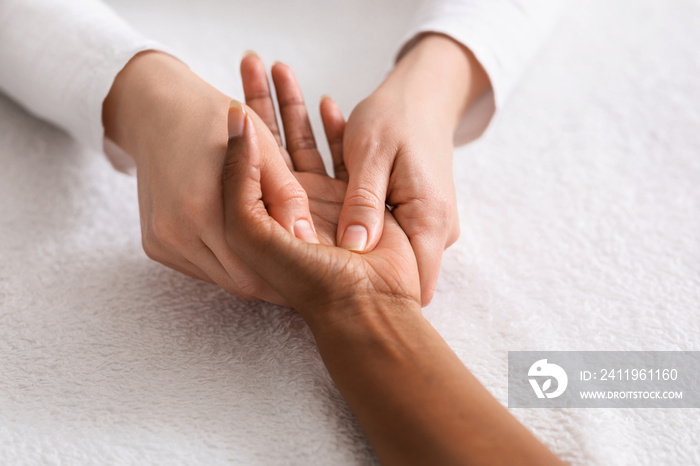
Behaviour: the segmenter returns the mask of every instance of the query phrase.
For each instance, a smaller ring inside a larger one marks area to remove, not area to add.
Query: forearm
[[[556,464],[559,460],[499,404],[474,377],[422,315],[418,304],[400,300],[377,299],[370,302],[355,303],[340,311],[344,317],[330,322],[311,324],[319,349],[331,375],[372,443],[383,464]]]
[[[453,131],[464,113],[469,107],[489,86],[489,80],[484,70],[470,50],[445,35],[428,33],[420,37],[417,42],[400,60],[387,78],[378,89],[379,93],[398,93],[403,96],[410,102],[411,110],[418,112],[429,122],[433,121]]]

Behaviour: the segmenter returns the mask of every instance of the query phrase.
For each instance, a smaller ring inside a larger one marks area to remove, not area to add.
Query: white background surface
[[[34,118],[0,95],[0,462],[7,464],[367,464],[376,459],[326,373],[307,328],[292,310],[238,300],[212,286],[189,279],[148,260],[141,250],[135,180],[115,173],[101,156],[85,152],[60,131]],[[505,404],[508,350],[700,350],[700,54],[700,5],[697,1],[599,0],[571,7],[501,114],[482,141],[457,150],[455,166],[463,237],[446,253],[436,298],[425,314],[468,366]],[[282,60],[294,66],[312,109],[323,92],[333,95],[346,113],[375,87],[388,70],[413,8],[407,1],[138,1],[116,0],[110,3],[140,30],[177,49],[194,70],[225,91],[240,97],[238,61],[244,49],[254,49],[266,60]],[[575,464],[700,464],[699,410],[522,410],[512,412],[558,453]]]

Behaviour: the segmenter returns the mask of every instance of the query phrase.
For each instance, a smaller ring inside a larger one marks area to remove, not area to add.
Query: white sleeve
[[[529,62],[556,22],[563,0],[425,0],[419,10],[413,26],[405,38],[405,42],[398,56],[405,54],[415,43],[420,34],[431,32],[445,34],[470,49],[487,73],[491,84],[490,89],[474,103],[464,116],[455,135],[455,144],[464,144],[479,137],[487,127],[497,109],[501,107]]]
[[[31,112],[65,129],[78,141],[96,151],[103,151],[104,130],[102,123],[102,105],[117,74],[136,53],[149,49],[163,49],[160,45],[147,39],[135,31],[105,4],[98,0],[1,0],[0,5],[0,89]]]

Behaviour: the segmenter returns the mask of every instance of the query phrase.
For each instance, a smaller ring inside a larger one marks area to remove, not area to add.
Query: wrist
[[[142,101],[142,95],[146,93],[152,80],[151,70],[159,68],[162,54],[151,51],[145,51],[134,56],[116,76],[109,92],[103,103],[102,119],[106,138],[110,139],[129,155],[134,158],[136,142],[136,133],[135,129],[136,123],[133,118],[139,111],[137,103]]]
[[[390,74],[377,91],[380,94],[397,95],[410,100],[409,107],[426,117],[426,123],[433,122],[441,128],[446,128],[452,133],[456,128],[462,116],[471,104],[488,88],[489,82],[485,72],[470,50],[448,37],[440,34],[429,33],[419,37],[416,43],[400,59]]]
[[[331,302],[327,304],[310,306],[299,310],[309,326],[319,345],[325,342],[336,344],[338,340],[360,342],[358,340],[380,342],[395,345],[401,334],[398,328],[411,322],[415,323],[423,320],[420,303],[413,298],[393,295],[382,295],[378,294],[371,296],[356,296],[340,301]]]
[[[167,128],[175,115],[182,115],[183,110],[198,107],[207,101],[216,100],[216,104],[227,108],[229,99],[202,80],[180,61],[170,55],[156,51],[145,51],[134,56],[120,72],[115,79],[111,89],[103,104],[103,123],[106,136],[134,159],[138,159],[141,147],[146,144],[154,128]],[[164,137],[168,134],[159,134],[158,137]]]

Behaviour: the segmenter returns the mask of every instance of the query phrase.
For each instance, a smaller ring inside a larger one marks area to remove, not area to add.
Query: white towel
[[[294,311],[266,304],[239,301],[213,286],[198,282],[149,261],[141,250],[134,179],[115,173],[103,157],[84,151],[61,132],[29,115],[0,95],[0,464],[368,464],[376,461],[362,433],[326,373],[308,329]],[[700,5],[695,1],[597,0],[570,10],[484,139],[457,151],[455,162],[462,231],[460,242],[447,251],[435,300],[425,314],[471,370],[504,404],[507,400],[507,350],[700,350],[700,81]],[[140,30],[185,53],[185,60],[206,79],[234,95],[239,95],[238,60],[244,49],[253,48],[266,60],[284,60],[295,68],[313,113],[321,93],[334,95],[346,113],[377,84],[385,72],[410,16],[399,12],[403,1],[319,2],[216,2],[173,2],[166,12],[143,2],[121,0],[113,5]],[[558,453],[575,464],[700,464],[697,436],[698,410],[668,409],[519,409],[512,412]],[[319,21],[336,8],[337,23]],[[276,19],[261,21],[273,7]]]

